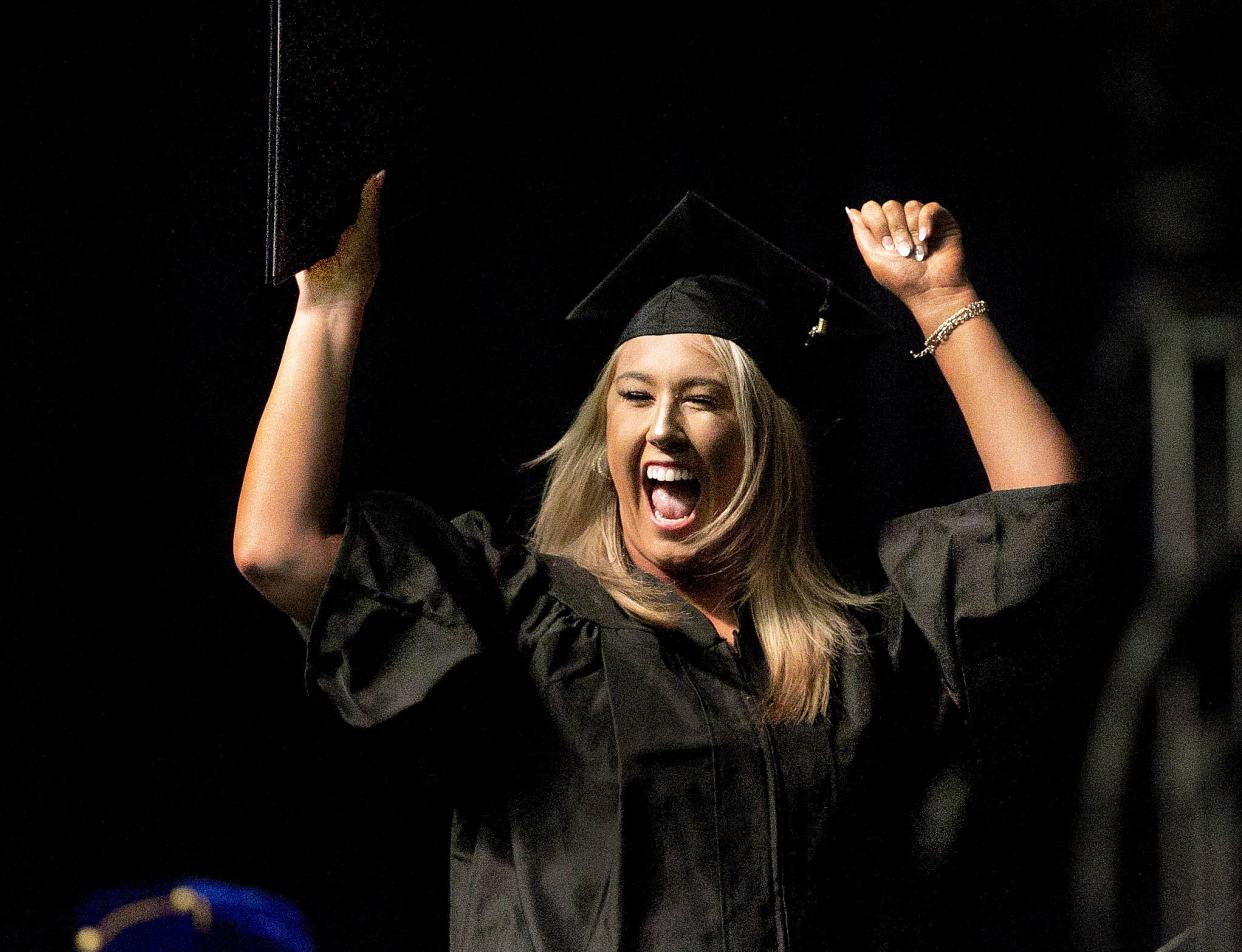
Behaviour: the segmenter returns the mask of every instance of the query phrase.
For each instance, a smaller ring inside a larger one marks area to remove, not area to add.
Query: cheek
[[[740,432],[734,427],[726,427],[712,434],[709,450],[709,460],[713,471],[719,475],[719,486],[730,496],[740,481],[744,463],[744,450]]]
[[[629,469],[629,461],[635,452],[635,442],[632,434],[625,424],[624,420],[619,420],[610,415],[607,421],[605,432],[607,458],[614,471],[614,475],[624,478]]]
[[[605,420],[605,447],[607,455],[610,460],[614,458],[618,449],[619,439],[619,424],[610,406],[610,408]]]

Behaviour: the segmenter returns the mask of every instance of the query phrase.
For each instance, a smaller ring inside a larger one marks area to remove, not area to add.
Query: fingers
[[[889,230],[887,219],[880,205],[874,201],[867,201],[860,210],[862,220],[875,239],[886,251],[895,252],[895,245]]]
[[[893,199],[884,203],[882,208],[895,249],[903,257],[909,257],[913,251],[913,243],[909,230],[903,205]]]
[[[948,215],[942,206],[935,202],[924,204],[916,199],[903,203],[890,199],[882,205],[875,201],[865,203],[859,212],[850,214],[857,240],[859,225],[865,229],[872,242],[891,254],[923,261],[929,253],[928,243],[939,215]]]
[[[336,257],[343,259],[351,259],[360,255],[367,258],[378,258],[379,237],[380,193],[383,185],[385,173],[381,171],[369,177],[365,182],[362,189],[359,209],[354,222],[345,228],[338,241]]]
[[[378,220],[380,195],[386,171],[381,170],[368,178],[363,186],[359,211],[355,224],[361,226],[369,226]]]
[[[860,213],[867,229],[882,248],[892,254],[908,257],[915,252],[915,243],[911,236],[910,225],[907,220],[906,207],[891,199],[882,206],[874,201],[869,201],[862,206]],[[912,202],[907,205],[919,205]]]
[[[921,207],[918,217],[918,224],[920,239],[925,242],[931,240],[937,217],[948,213],[939,202],[931,202]]]
[[[911,236],[913,254],[916,260],[921,261],[925,259],[927,255],[926,236],[922,233],[919,220],[923,203],[916,200],[906,201],[903,210],[907,233]]]
[[[865,255],[876,255],[881,253],[885,250],[879,240],[862,217],[860,212],[847,206],[845,210],[852,226],[854,238],[861,252]]]

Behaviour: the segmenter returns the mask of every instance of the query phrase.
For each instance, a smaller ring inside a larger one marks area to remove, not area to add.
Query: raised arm
[[[350,378],[364,311],[379,268],[378,239],[379,196],[384,174],[380,172],[365,183],[356,222],[342,234],[334,255],[297,274],[299,299],[273,387],[257,429],[242,484],[232,548],[239,571],[278,609],[298,620],[309,624],[340,545],[340,535],[331,531],[337,492]]]
[[[1010,489],[1077,481],[1080,471],[1079,457],[1069,437],[1054,414],[1011,355],[987,314],[974,317],[957,327],[933,354],[961,410],[993,490]],[[926,338],[948,318],[979,297],[967,276],[960,227],[949,211],[937,203],[868,201],[860,210],[847,209],[856,243],[874,278],[908,307]]]

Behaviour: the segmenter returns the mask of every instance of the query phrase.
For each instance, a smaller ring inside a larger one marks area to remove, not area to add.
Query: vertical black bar
[[[267,148],[267,202],[265,227],[265,281],[270,284],[276,281],[278,253],[276,246],[280,232],[278,225],[278,176],[280,127],[279,114],[280,26],[281,7],[280,0],[270,0],[269,9],[268,139]]]

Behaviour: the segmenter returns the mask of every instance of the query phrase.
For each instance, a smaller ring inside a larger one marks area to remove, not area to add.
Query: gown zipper
[[[759,732],[765,763],[768,804],[770,851],[770,865],[774,895],[774,914],[776,921],[776,952],[789,952],[789,931],[781,867],[781,849],[778,819],[778,774],[773,741],[768,722],[760,715]],[[752,697],[757,696],[756,689],[742,660],[739,632],[734,630],[733,643],[729,645],[731,656],[742,681],[748,688]]]
[[[768,791],[771,851],[771,865],[774,889],[775,914],[777,925],[777,952],[789,952],[789,940],[788,923],[781,866],[781,848],[778,818],[778,805],[777,788],[778,778],[772,740],[768,725],[765,723],[761,725],[761,737],[768,774]]]

